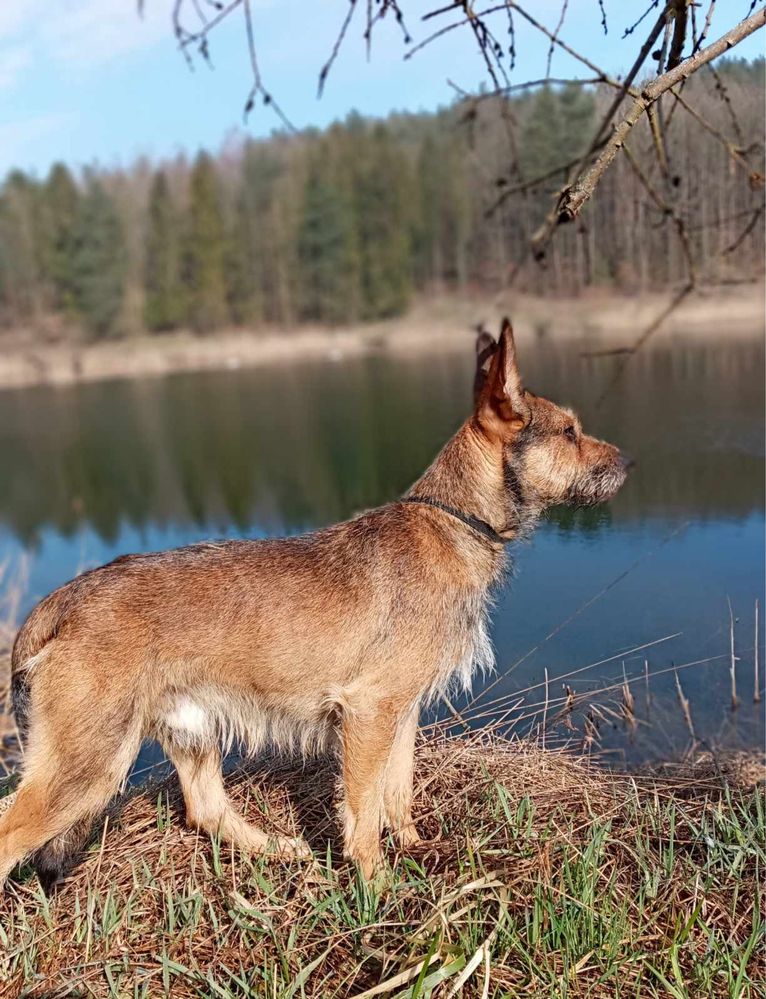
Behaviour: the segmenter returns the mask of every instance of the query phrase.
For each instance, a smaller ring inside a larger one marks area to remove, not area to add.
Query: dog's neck
[[[484,521],[506,540],[511,540],[523,533],[536,518],[539,512],[526,501],[513,465],[505,461],[502,448],[491,443],[473,421],[469,419],[447,443],[431,465],[407,492],[406,496],[426,497]]]

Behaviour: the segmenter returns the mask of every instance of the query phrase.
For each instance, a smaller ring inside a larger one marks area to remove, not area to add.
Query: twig
[[[601,24],[605,36],[608,35],[608,29],[606,13],[604,5],[604,0],[597,0],[598,6],[600,12],[601,18]]]
[[[682,303],[694,288],[694,284],[688,283],[677,293],[669,304],[648,326],[631,346],[609,350],[591,352],[588,356],[600,356],[623,355],[621,362],[617,366],[612,378],[596,401],[596,408],[600,407],[608,395],[618,382],[630,357],[637,353],[662,324]]]
[[[253,84],[244,109],[245,120],[253,108],[256,96],[261,95],[264,104],[272,106],[277,115],[288,130],[295,131],[294,127],[270,94],[264,87],[257,59],[251,5],[251,0],[242,0],[245,20],[248,48],[253,76]]]
[[[569,0],[563,0],[559,19],[555,29],[551,40],[547,58],[546,75],[550,75],[553,55],[556,41],[563,25],[567,12]]]
[[[544,173],[523,181],[511,187],[506,187],[489,208],[484,211],[485,218],[491,217],[498,208],[511,196],[531,190],[561,174],[565,173],[580,161],[579,156],[549,170]]]
[[[642,23],[652,10],[658,6],[660,0],[652,0],[649,6],[639,18],[630,26],[624,30],[622,37],[623,40],[635,31],[638,26]]]
[[[673,207],[660,197],[626,143],[623,150],[629,164],[637,177],[647,192],[664,216],[671,218],[676,228],[679,241],[686,264],[687,274],[687,287],[691,288],[695,287],[697,282],[695,265],[685,223],[683,219]]]
[[[753,170],[738,148],[726,138],[727,137],[697,111],[681,96],[680,92],[671,89],[671,93],[674,98],[694,120],[704,128],[722,144],[733,161],[747,173],[752,184],[763,184],[763,178],[758,172]]]
[[[754,212],[750,220],[738,237],[727,247],[722,251],[722,255],[727,255],[735,251],[739,246],[748,236],[758,222],[764,211],[764,206],[762,203]]]
[[[318,81],[318,97],[322,96],[327,77],[336,59],[356,9],[357,4],[357,0],[349,0],[349,8],[343,21],[329,58],[321,68]],[[368,31],[366,34],[366,40],[369,47],[370,43],[369,22],[369,14],[368,16]]]

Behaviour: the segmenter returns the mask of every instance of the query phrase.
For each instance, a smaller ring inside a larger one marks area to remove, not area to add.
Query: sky
[[[53,161],[62,160],[71,165],[127,166],[139,156],[161,159],[203,148],[216,149],[235,132],[264,137],[280,126],[273,110],[258,105],[244,124],[243,110],[251,79],[242,11],[237,10],[210,35],[211,70],[202,61],[190,72],[174,37],[170,18],[175,0],[144,0],[142,16],[135,0],[0,0],[0,175],[15,166],[43,175]],[[378,117],[392,110],[432,110],[454,99],[453,84],[472,91],[488,80],[476,44],[465,27],[446,35],[406,61],[402,34],[392,17],[377,25],[368,62],[363,38],[365,4],[361,2],[320,100],[317,96],[318,75],[333,46],[349,0],[252,0],[256,46],[264,82],[296,127],[323,126],[353,110]],[[615,75],[628,69],[640,44],[639,32],[622,41],[621,36],[630,19],[625,12],[643,11],[647,0],[604,0],[609,33],[604,37],[597,0],[570,0],[561,38]],[[544,77],[549,43],[517,17],[517,61],[512,83]],[[407,25],[415,44],[458,16],[422,22],[419,15],[441,4],[409,0],[404,9],[415,13]],[[747,12],[750,0],[727,0],[717,4],[708,39],[713,40]],[[561,12],[561,0],[533,0],[528,10],[553,30]],[[553,58],[552,75],[568,77],[591,75],[560,50]],[[763,54],[763,30],[737,47],[736,54],[751,58]],[[184,21],[190,29],[196,24],[195,5],[212,12],[211,0],[184,0]],[[499,38],[507,39],[498,21]]]

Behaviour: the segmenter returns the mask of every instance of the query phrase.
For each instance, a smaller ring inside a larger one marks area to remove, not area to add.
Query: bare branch
[[[612,162],[619,149],[623,147],[628,134],[639,119],[656,100],[702,66],[728,51],[745,38],[766,24],[766,9],[765,7],[736,26],[707,48],[700,51],[647,85],[636,99],[630,111],[615,130],[614,134],[597,160],[581,181],[565,193],[559,202],[557,216],[559,223],[573,220],[591,196],[604,172]]]
[[[676,0],[673,10],[673,35],[667,62],[667,69],[672,70],[681,63],[683,57],[682,53],[686,38],[688,19],[688,9],[687,0]]]
[[[765,180],[759,172],[752,169],[740,150],[729,141],[724,134],[698,112],[681,96],[679,87],[679,92],[673,89],[670,91],[674,98],[692,118],[721,143],[736,165],[746,172],[752,186],[761,186]]]

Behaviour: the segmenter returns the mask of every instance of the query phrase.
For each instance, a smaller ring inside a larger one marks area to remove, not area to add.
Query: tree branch
[[[642,90],[628,113],[618,126],[601,154],[591,168],[580,181],[564,193],[557,206],[557,222],[562,223],[574,220],[593,193],[602,176],[624,144],[627,137],[639,119],[661,96],[704,65],[731,49],[744,39],[766,24],[766,9],[765,7],[740,23],[712,44],[655,79]]]

